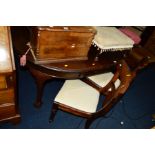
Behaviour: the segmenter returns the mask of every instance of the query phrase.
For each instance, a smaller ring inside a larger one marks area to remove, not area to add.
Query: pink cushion
[[[127,28],[119,28],[119,30],[129,37],[134,41],[134,44],[139,44],[141,40],[141,38],[135,33]]]

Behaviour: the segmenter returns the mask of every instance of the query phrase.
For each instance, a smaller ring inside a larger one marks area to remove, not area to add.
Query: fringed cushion
[[[124,50],[131,49],[133,47],[134,41],[127,36],[119,30],[117,28],[113,27],[95,27],[97,31],[97,35],[96,33],[94,40],[93,41],[93,45],[95,46],[103,52],[104,51],[113,51]]]
[[[95,83],[96,84],[100,86],[100,87],[104,87],[110,82],[114,75],[112,72],[107,72],[109,73],[97,74],[99,75],[89,76],[88,79],[89,79]],[[120,83],[121,83],[119,79],[117,79],[115,83],[115,88],[117,89],[119,87]]]
[[[64,104],[70,107],[72,107],[76,109],[81,110],[83,111],[92,113],[96,111],[99,99],[99,92],[90,86],[80,80],[66,80],[64,84],[57,95],[55,99],[56,102]]]

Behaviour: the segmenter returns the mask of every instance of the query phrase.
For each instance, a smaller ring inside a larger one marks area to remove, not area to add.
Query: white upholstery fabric
[[[111,72],[107,72],[109,73],[97,74],[99,75],[89,76],[88,79],[89,79],[101,87],[105,87],[110,81],[113,77],[115,75]],[[115,83],[115,88],[117,89],[119,87],[120,83],[121,83],[119,79],[117,79]]]
[[[124,34],[119,30],[117,28],[113,27],[95,27],[97,31],[97,35],[96,33],[95,37],[93,41],[93,44],[97,45],[100,49],[104,50],[113,49],[111,50],[116,50],[132,48],[134,43],[134,41]]]
[[[86,112],[90,112],[92,113],[96,111],[97,106],[99,98],[99,92],[90,86],[80,80],[66,80],[64,84],[61,89],[57,95],[55,99],[55,101],[66,105],[72,107]]]

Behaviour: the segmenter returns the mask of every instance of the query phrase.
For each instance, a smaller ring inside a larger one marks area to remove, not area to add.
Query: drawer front
[[[79,44],[85,44],[90,45],[93,37],[95,35],[92,33],[85,33],[69,32],[63,32],[65,31],[57,32],[53,32],[43,31],[40,33],[39,40],[39,45],[43,45],[58,44],[58,43],[61,44],[65,42],[65,43],[70,44],[74,43]]]
[[[6,77],[2,75],[0,75],[0,89],[6,89],[7,87]]]
[[[0,119],[3,119],[14,116],[16,113],[15,104],[13,103],[4,103],[6,104],[1,104],[0,107]]]
[[[0,105],[4,103],[8,103],[12,102],[10,103],[14,102],[14,85],[13,81],[14,79],[13,74],[4,74],[6,75],[2,74],[4,75],[0,75]]]
[[[93,33],[86,33],[70,32],[60,31],[62,32],[45,31],[41,31],[38,41],[38,50],[36,54],[37,59],[72,59],[77,58],[82,60],[87,58],[88,52],[91,45],[92,40],[94,35]]]
[[[81,32],[79,33],[83,32],[86,33],[87,32],[96,34],[94,33],[96,33],[96,29],[94,27],[90,26],[38,26],[34,28],[38,31],[65,31],[70,32],[68,31],[75,32]]]
[[[14,102],[14,92],[13,88],[8,88],[10,89],[6,89],[0,90],[0,105],[4,103],[7,103]]]
[[[76,57],[80,58],[81,56],[81,58],[85,57],[86,58],[88,54],[89,48],[90,47],[83,44],[69,44],[63,43],[61,44],[46,45],[42,45],[40,46],[39,55],[36,57],[39,59],[57,59],[78,58]]]
[[[8,73],[10,74],[8,74],[4,75],[6,74],[0,75],[0,91],[4,89],[8,89],[9,88],[14,87],[14,81],[13,83],[14,79],[13,74]]]

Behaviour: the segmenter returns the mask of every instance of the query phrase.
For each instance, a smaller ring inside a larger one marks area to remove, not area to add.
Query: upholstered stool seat
[[[80,80],[76,79],[77,80],[66,80],[64,84],[58,93],[54,101],[57,104],[61,104],[66,105],[75,109],[77,109],[86,112],[91,113],[95,112],[98,104],[99,99],[99,95],[100,95],[98,91],[92,87]]]
[[[112,72],[107,72],[109,73],[105,73],[92,76],[88,76],[87,78],[96,84],[101,87],[104,87],[110,82],[114,75]],[[116,89],[118,88],[121,82],[120,79],[117,79],[114,84]]]
[[[98,46],[96,47],[102,51],[100,52],[107,51],[116,51],[123,50],[132,49],[134,42],[133,40],[116,28],[114,27],[104,27],[98,26],[100,27],[95,27],[97,31],[97,35],[96,33],[94,40],[93,41],[93,45],[96,46]]]

